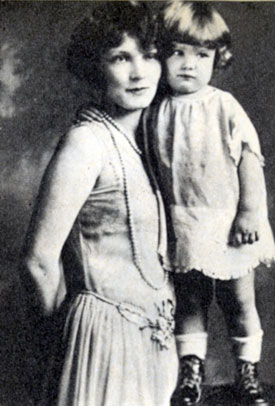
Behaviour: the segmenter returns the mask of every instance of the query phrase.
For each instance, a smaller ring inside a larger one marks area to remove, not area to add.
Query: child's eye
[[[204,52],[199,52],[198,55],[200,58],[208,58],[209,56],[210,55]]]

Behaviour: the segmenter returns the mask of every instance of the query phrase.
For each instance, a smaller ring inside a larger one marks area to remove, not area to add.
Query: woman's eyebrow
[[[111,58],[115,56],[123,56],[128,57],[130,56],[129,52],[121,50],[110,50],[104,55],[103,56],[103,60],[106,59],[104,60]]]
[[[129,54],[129,52],[128,51],[120,50],[109,50],[111,51],[107,52],[107,55],[111,56],[116,55],[123,55],[128,56]]]
[[[172,41],[171,46],[176,47],[181,45],[185,45],[183,43],[175,41]]]

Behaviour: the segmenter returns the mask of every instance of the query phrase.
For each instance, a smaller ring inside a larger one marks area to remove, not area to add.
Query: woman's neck
[[[131,136],[135,138],[137,128],[138,128],[139,123],[142,112],[142,109],[134,110],[126,110],[118,106],[111,104],[113,105],[104,104],[104,110],[124,129],[127,134],[127,135]]]

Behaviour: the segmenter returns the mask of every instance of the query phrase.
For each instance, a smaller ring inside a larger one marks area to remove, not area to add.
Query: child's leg
[[[195,271],[190,271],[185,274],[176,274],[174,278],[177,303],[176,320],[176,334],[188,334],[206,332],[207,330],[208,310],[213,298],[213,280],[205,276],[201,272]]]
[[[192,271],[184,275],[180,274],[175,276],[175,283],[177,300],[176,323],[176,338],[178,353],[180,360],[180,372],[176,395],[181,401],[181,406],[188,406],[195,405],[199,400],[201,396],[201,383],[203,378],[204,368],[204,360],[206,355],[207,345],[207,331],[208,309],[213,297],[213,287],[212,280],[206,277],[201,273],[196,271]]]
[[[197,355],[199,358],[204,359],[206,353],[207,335],[208,310],[213,298],[213,284],[212,279],[206,277],[201,273],[197,271],[191,271],[186,274],[178,274],[175,278],[175,285],[177,302],[176,321],[176,337],[179,357],[187,355]]]
[[[217,301],[221,308],[224,314],[228,330],[230,336],[243,337],[252,336],[256,334],[261,330],[261,326],[255,300],[254,277],[254,271],[244,277],[228,281],[222,281],[218,280],[216,283],[216,293]]]
[[[254,272],[252,272],[245,277],[229,281],[216,281],[216,294],[217,300],[224,314],[228,330],[233,346],[233,351],[237,361],[237,384],[240,401],[247,405],[268,405],[263,395],[262,389],[258,381],[256,364],[260,361],[263,334],[258,313],[256,306],[254,283]]]

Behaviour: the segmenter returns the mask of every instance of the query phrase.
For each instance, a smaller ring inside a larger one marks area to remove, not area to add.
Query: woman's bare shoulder
[[[75,125],[71,127],[63,137],[60,143],[60,148],[64,151],[70,151],[75,157],[80,156],[83,160],[88,159],[102,159],[106,153],[105,145],[103,139],[104,128],[96,123],[93,123],[93,125],[84,123],[80,125]]]
[[[87,184],[87,188],[94,184],[95,180],[99,175],[107,158],[106,149],[98,132],[88,126],[72,126],[64,135],[61,139],[51,160],[44,176],[44,187],[58,194],[58,190],[64,190],[64,184],[73,185],[77,189]]]

